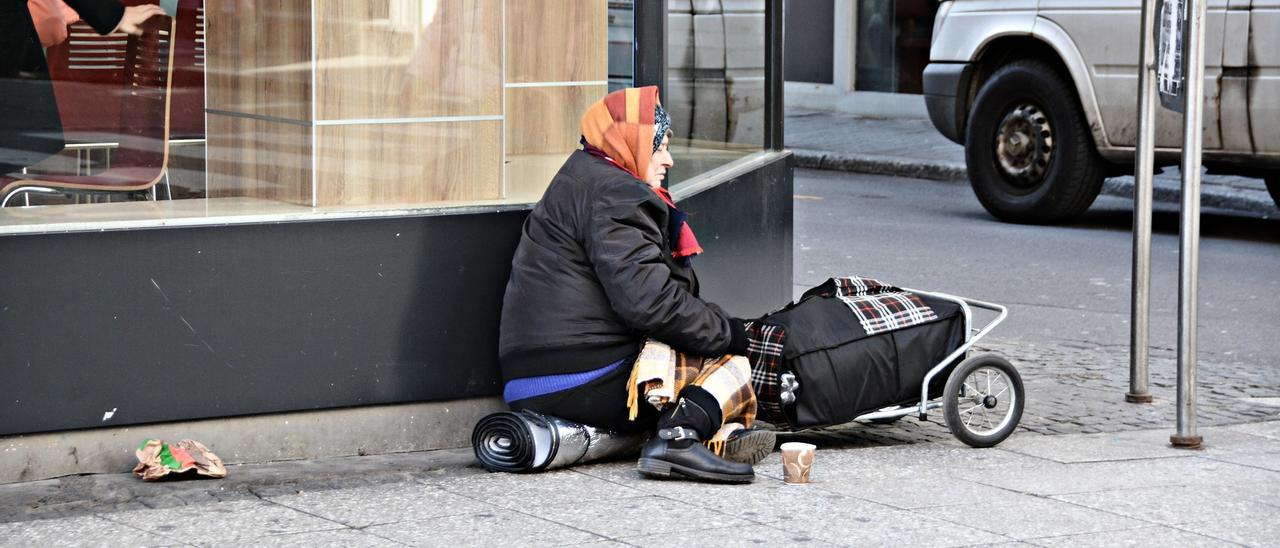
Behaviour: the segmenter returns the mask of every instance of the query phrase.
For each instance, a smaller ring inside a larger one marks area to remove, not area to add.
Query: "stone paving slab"
[[[1130,547],[1137,548],[1167,548],[1171,546],[1193,548],[1203,548],[1236,547],[1238,544],[1177,529],[1162,527],[1142,527],[1131,529],[1105,532],[1030,539],[1031,544],[1051,548],[1075,548],[1081,546]]]
[[[1156,486],[1166,487],[1192,485],[1214,485],[1227,480],[1234,485],[1245,486],[1254,481],[1275,481],[1274,472],[1198,458],[1184,460],[1152,461],[1129,460],[1118,462],[1101,462],[1046,466],[1041,468],[1010,469],[1002,473],[989,473],[961,470],[954,472],[959,476],[971,481],[1016,492],[1040,496],[1141,488]]]
[[[985,504],[990,503],[1019,501],[1023,494],[965,479],[940,471],[936,471],[913,477],[885,478],[880,479],[827,482],[815,486],[821,489],[876,502],[883,505],[906,510],[942,506],[959,506],[981,501]],[[995,475],[1001,472],[991,471]]]
[[[128,539],[132,545],[157,547],[182,545],[177,541],[92,515],[61,519],[0,524],[0,545],[11,546],[26,546],[93,547],[117,544],[119,539]]]
[[[1183,524],[1179,525],[1178,529],[1249,546],[1280,546],[1280,522],[1276,518],[1276,509],[1268,509],[1234,517],[1230,519],[1222,519]]]
[[[1052,499],[1152,523],[1174,526],[1191,522],[1216,521],[1234,522],[1249,516],[1261,517],[1274,516],[1280,512],[1280,508],[1268,503],[1268,495],[1261,493],[1247,493],[1237,487],[1225,485],[1183,485],[1102,491],[1053,496]]]
[[[405,453],[229,466],[229,475],[226,479],[168,482],[142,482],[129,473],[74,476],[26,483],[0,484],[0,523],[85,514],[90,511],[111,512],[159,507],[178,507],[195,504],[241,500],[256,501],[263,497],[297,494],[301,491],[330,490],[410,482],[416,479],[429,482],[437,482],[486,473],[474,461],[472,449]]]
[[[542,506],[531,500],[529,510],[544,519],[613,539],[645,535],[652,532],[665,530],[664,525],[685,523],[696,524],[695,528],[716,528],[746,526],[752,523],[747,520],[674,498],[647,495],[633,498],[603,500],[588,504],[570,503]]]
[[[758,524],[775,524],[793,519],[795,509],[815,505],[836,505],[861,508],[867,511],[879,511],[887,508],[865,500],[851,499],[840,494],[784,484],[780,478],[768,476],[768,470],[773,466],[780,467],[780,463],[763,463],[757,466],[757,481],[748,485],[709,485],[686,482],[647,480],[639,476],[630,462],[616,465],[583,467],[583,473],[677,500],[695,500],[701,506],[720,512],[735,515]]]
[[[1040,537],[1122,530],[1143,526],[1144,522],[1103,511],[1059,501],[1029,496],[1024,496],[1019,500],[993,503],[989,504],[978,499],[963,505],[927,508],[916,511],[926,515],[1021,540]]]
[[[1041,436],[1037,437],[1019,437],[1008,440],[1000,445],[1000,449],[1065,464],[1075,463],[1154,459],[1159,458],[1185,458],[1193,456],[1192,452],[1175,448],[1168,444],[1169,434],[1156,431],[1092,434],[1082,437]]]
[[[1168,433],[1162,430],[1046,437],[1023,431],[997,448],[973,449],[951,440],[847,448],[837,443],[819,447],[811,485],[784,485],[777,452],[758,464],[755,483],[739,486],[649,480],[637,474],[631,461],[606,462],[535,475],[489,474],[462,463],[454,469],[429,470],[378,469],[367,462],[396,463],[383,458],[351,465],[352,470],[389,480],[380,484],[272,476],[276,490],[261,499],[190,497],[188,506],[122,510],[114,502],[99,508],[84,500],[79,515],[0,523],[0,544],[20,546],[67,545],[234,545],[238,546],[551,545],[642,546],[662,544],[735,545],[758,543],[789,545],[1061,546],[1066,545],[1273,545],[1280,532],[1280,471],[1220,460],[1221,455],[1280,455],[1275,423],[1203,428],[1208,447],[1198,451],[1165,449]],[[153,483],[148,489],[218,488],[222,481]],[[325,464],[294,466],[294,471],[341,468]],[[1045,458],[1066,455],[1059,447],[1070,447],[1070,454],[1105,458]],[[252,466],[232,467],[232,474],[255,475]],[[24,500],[11,485],[10,501]],[[680,524],[675,537],[670,524]]]
[[[893,510],[883,510],[871,512],[854,512],[843,506],[809,507],[795,519],[785,524],[789,530],[804,531],[819,539],[843,545],[860,546],[974,546],[1009,541],[1008,537],[988,532],[969,522],[942,519],[917,512],[908,512]]]
[[[755,545],[778,546],[801,545],[818,547],[839,545],[814,538],[805,534],[762,525],[718,529],[699,529],[675,537],[669,533],[661,533],[623,539],[628,545],[644,547],[666,548],[676,544],[682,547],[697,548],[721,548],[727,545]]]
[[[1232,426],[1226,429],[1233,432],[1237,432],[1264,437],[1274,440],[1280,441],[1280,421],[1267,422],[1243,424]]]
[[[436,486],[413,482],[378,486],[369,486],[337,490],[308,491],[298,494],[273,497],[265,499],[272,503],[339,523],[348,527],[361,528],[404,520],[406,515],[421,519],[482,512],[492,508],[488,505],[470,498],[444,491]]]
[[[1276,472],[1280,472],[1280,453],[1273,447],[1224,447],[1220,446],[1206,455],[1208,459]]]
[[[517,509],[527,506],[528,501],[535,500],[544,505],[591,502],[598,500],[633,498],[647,494],[630,486],[603,480],[569,469],[522,476],[521,481],[512,482],[509,476],[498,474],[482,474],[440,483],[440,487],[452,493],[488,503],[499,507]]]
[[[351,547],[388,548],[398,548],[406,545],[368,532],[350,529],[342,529],[313,532],[295,533],[256,538],[243,544],[249,545],[254,544],[268,545],[278,548],[347,548]]]
[[[562,546],[588,543],[607,539],[595,534],[525,514],[508,510],[494,509],[485,512],[428,519],[417,519],[370,527],[365,532],[411,546]]]
[[[342,524],[262,501],[232,501],[175,508],[162,508],[101,514],[103,518],[112,522],[165,537],[174,542],[202,545],[245,542],[251,539],[294,533],[340,530],[346,528]]]

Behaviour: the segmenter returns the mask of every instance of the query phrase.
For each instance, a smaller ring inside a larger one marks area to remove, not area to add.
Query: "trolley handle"
[[[926,420],[928,407],[928,389],[933,378],[943,370],[950,363],[965,353],[979,340],[1007,318],[1008,312],[1005,306],[980,300],[963,298],[944,293],[923,291],[906,288],[901,288],[906,291],[938,299],[956,303],[961,307],[965,323],[966,341],[942,360],[925,375],[921,389],[921,397],[918,409],[918,417],[921,421]],[[972,319],[971,307],[997,312],[997,317],[973,334],[971,325]]]

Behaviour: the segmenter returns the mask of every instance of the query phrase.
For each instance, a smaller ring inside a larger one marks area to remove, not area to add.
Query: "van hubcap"
[[[1030,188],[1039,184],[1046,174],[1052,157],[1053,145],[1052,129],[1047,118],[1039,107],[1025,102],[1011,110],[1002,120],[997,130],[996,157],[1005,178],[1019,187]]]

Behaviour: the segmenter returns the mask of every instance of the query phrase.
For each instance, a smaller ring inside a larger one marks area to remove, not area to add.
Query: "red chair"
[[[120,103],[116,101],[103,101],[103,92],[116,93],[124,82],[128,35],[123,33],[99,35],[85,22],[77,22],[68,26],[68,39],[47,49],[46,56],[65,138],[67,143],[114,142],[120,130]]]
[[[142,24],[143,35],[128,38],[124,59],[124,85],[118,89],[118,97],[104,92],[103,104],[118,99],[120,108],[119,146],[108,169],[95,175],[27,175],[20,179],[4,183],[0,190],[0,207],[4,207],[15,196],[29,192],[44,193],[134,193],[150,191],[154,200],[156,184],[166,180],[169,154],[170,116],[175,47],[171,47],[178,40],[173,17],[156,16]]]

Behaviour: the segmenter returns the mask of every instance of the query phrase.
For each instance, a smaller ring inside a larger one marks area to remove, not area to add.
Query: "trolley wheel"
[[[968,445],[981,448],[994,446],[1008,437],[1018,425],[1023,411],[1025,396],[1022,380],[1016,369],[1005,358],[992,354],[984,354],[967,359],[958,365],[949,376],[944,392],[944,415],[949,429],[956,438]]]

